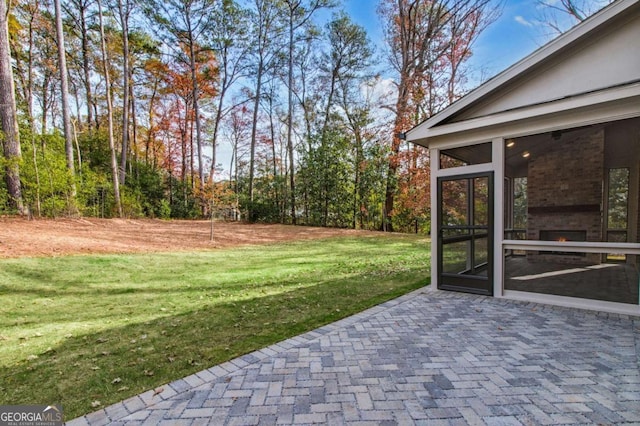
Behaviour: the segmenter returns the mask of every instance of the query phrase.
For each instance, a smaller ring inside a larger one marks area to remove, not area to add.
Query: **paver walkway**
[[[266,424],[428,424],[478,425],[599,424],[640,424],[640,318],[606,314],[455,293],[420,290],[354,316],[209,369],[157,389],[72,421],[72,425],[98,424],[237,425]]]

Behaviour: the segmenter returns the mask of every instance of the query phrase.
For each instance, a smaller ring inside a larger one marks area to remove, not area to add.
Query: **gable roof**
[[[423,142],[433,128],[467,120],[476,120],[480,117],[525,107],[529,107],[605,89],[610,89],[623,85],[638,85],[640,78],[640,26],[640,0],[617,0],[592,16],[542,47],[469,93],[440,112],[409,131],[406,138],[411,141]],[[625,24],[631,29],[618,38],[612,37],[596,46],[600,54],[609,57],[603,65],[606,69],[592,70],[586,58],[592,62],[602,60],[601,56],[589,54],[594,47],[591,40],[605,37],[612,33],[617,34]],[[611,68],[617,59],[626,60],[629,66]],[[564,63],[571,68],[569,73],[558,65]],[[605,75],[594,79],[597,71]],[[624,49],[631,49],[631,55],[626,54]],[[540,78],[541,71],[549,74]],[[458,129],[464,126],[451,126]]]

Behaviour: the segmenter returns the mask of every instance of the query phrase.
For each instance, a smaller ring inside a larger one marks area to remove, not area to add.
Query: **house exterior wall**
[[[640,16],[636,15],[628,18],[617,26],[609,27],[607,31],[601,31],[573,46],[568,47],[564,52],[531,70],[506,87],[500,88],[477,105],[457,115],[453,121],[461,121],[549,101],[631,82],[637,80],[640,67],[640,56],[637,50],[637,40],[640,40]]]
[[[433,163],[431,168],[432,220],[438,222],[436,180],[442,178],[477,173],[494,172],[494,207],[496,212],[504,211],[505,197],[501,196],[504,190],[508,153],[505,141],[572,129],[584,130],[575,146],[589,147],[597,155],[588,155],[570,146],[563,152],[543,152],[549,162],[547,170],[539,163],[530,170],[523,164],[525,171],[556,183],[546,189],[554,195],[550,198],[538,200],[543,211],[548,207],[587,205],[589,212],[567,212],[530,219],[540,223],[539,229],[531,231],[526,240],[513,240],[504,234],[503,215],[498,213],[494,216],[494,296],[636,315],[640,315],[640,305],[587,298],[569,297],[504,288],[505,256],[516,251],[520,253],[559,252],[568,259],[577,257],[568,253],[584,253],[583,260],[592,255],[602,260],[605,254],[624,254],[637,265],[640,256],[640,173],[638,161],[640,150],[640,133],[635,129],[635,135],[628,138],[624,129],[617,127],[620,121],[640,118],[640,56],[637,51],[640,34],[640,0],[618,0],[581,24],[522,60],[415,128],[407,132],[407,140],[429,148],[432,158],[439,158],[440,151],[490,142],[494,143],[492,163],[444,169]],[[630,213],[629,243],[605,242],[602,219],[606,176],[611,167],[629,167],[632,171],[631,204],[636,209]],[[539,241],[541,225],[558,230],[579,229],[587,231],[587,242]],[[437,247],[438,236],[435,225],[432,229],[432,290],[438,282]],[[601,129],[609,123],[616,123],[614,133],[603,135]],[[551,199],[559,200],[560,206],[553,205]]]

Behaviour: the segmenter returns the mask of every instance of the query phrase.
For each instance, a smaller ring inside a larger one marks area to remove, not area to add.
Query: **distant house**
[[[561,36],[536,51],[407,133],[407,140],[429,148],[431,161],[432,227],[432,286],[437,288],[613,312],[639,314],[640,202],[640,0],[618,0]]]

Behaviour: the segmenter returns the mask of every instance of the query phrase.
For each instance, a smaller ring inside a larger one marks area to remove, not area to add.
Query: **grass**
[[[62,404],[68,420],[225,361],[339,319],[428,284],[429,255],[427,241],[420,237],[403,235],[381,235],[373,237],[331,239],[214,251],[137,255],[75,256],[56,258],[25,258],[0,261],[0,404]]]

